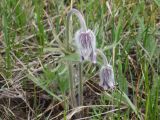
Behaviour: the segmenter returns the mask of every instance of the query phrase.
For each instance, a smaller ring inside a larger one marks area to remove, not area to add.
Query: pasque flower
[[[115,84],[114,78],[114,74],[113,71],[112,66],[108,64],[109,65],[106,65],[102,66],[102,67],[99,74],[100,78],[100,83],[98,84],[106,90],[110,88],[113,89]]]
[[[111,89],[109,88],[113,89],[115,85],[114,74],[112,66],[109,64],[106,57],[102,51],[98,49],[96,49],[96,53],[97,52],[102,56],[103,60],[103,64],[101,68],[99,73],[100,79],[99,85],[105,89],[103,90]]]
[[[96,51],[95,53],[96,47],[96,38],[94,32],[93,32],[89,29],[87,29],[86,24],[84,18],[78,10],[74,9],[73,9],[68,13],[67,20],[68,21],[67,28],[67,38],[69,42],[70,38],[69,29],[70,25],[69,27],[70,16],[74,13],[78,18],[80,22],[81,27],[75,34],[75,41],[78,53],[80,54],[81,60],[81,61],[85,60],[89,60],[93,62],[94,63],[96,63]]]
[[[89,60],[93,62],[94,63],[96,63],[96,51],[95,53],[96,47],[96,39],[94,33],[89,29],[86,31],[84,31],[81,29],[77,31],[75,35],[75,39],[79,54],[80,54],[81,58],[81,60]]]
[[[66,45],[67,43],[67,48],[69,51],[69,42],[71,41],[70,30],[70,21],[72,14],[74,14],[78,17],[81,27],[75,34],[75,41],[77,49],[81,58],[81,61],[85,60],[89,60],[95,63],[96,61],[96,51],[95,53],[96,45],[96,41],[94,33],[89,29],[87,29],[85,21],[83,17],[79,11],[75,9],[73,9],[69,11],[67,15],[67,21],[66,32],[67,40]],[[74,88],[75,81],[72,72],[72,67],[71,63],[69,63],[69,67],[70,83],[71,99],[73,107],[76,107],[77,104],[79,105],[83,105],[83,84],[81,62],[79,64],[79,69],[78,67],[79,73],[79,82],[78,89],[79,87],[78,94],[79,98],[78,96],[79,101],[78,103],[76,102],[76,98]]]

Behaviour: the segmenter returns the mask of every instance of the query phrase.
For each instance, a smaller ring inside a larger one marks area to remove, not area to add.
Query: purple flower
[[[113,70],[112,66],[108,64],[109,65],[102,66],[102,67],[99,74],[100,78],[100,82],[99,85],[105,89],[103,90],[106,90],[110,88],[113,89],[115,85],[114,76]]]
[[[81,29],[77,31],[75,35],[75,39],[79,54],[80,54],[81,58],[81,60],[89,60],[93,62],[94,63],[96,63],[96,50],[95,52],[96,48],[96,41],[94,33],[89,29],[86,31],[82,31]]]

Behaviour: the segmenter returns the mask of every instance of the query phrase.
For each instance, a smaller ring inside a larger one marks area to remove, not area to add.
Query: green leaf
[[[121,92],[119,91],[122,95],[127,103],[132,109],[138,117],[140,120],[141,120],[141,118],[136,107],[131,101],[128,97],[124,92]]]
[[[37,85],[45,91],[50,95],[57,99],[57,100],[61,102],[63,100],[51,91],[38,80],[40,79],[38,79],[34,76],[30,74],[28,76],[29,80],[30,79]]]
[[[160,0],[154,0],[156,4],[160,7]]]
[[[44,53],[49,52],[60,52],[60,49],[59,48],[55,48],[47,47],[48,48],[44,48]]]
[[[61,58],[63,59],[60,60],[65,61],[75,61],[79,62],[80,60],[80,58],[78,54],[77,53],[73,53],[69,55],[67,55]]]

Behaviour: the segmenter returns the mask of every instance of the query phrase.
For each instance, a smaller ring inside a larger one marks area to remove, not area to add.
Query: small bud
[[[96,47],[96,42],[94,33],[93,33],[89,28],[86,32],[81,30],[78,30],[75,35],[75,39],[79,54],[80,54],[81,58],[81,60],[90,60],[95,63],[96,61],[96,51],[95,53]]]
[[[109,65],[103,66],[102,67],[99,74],[100,78],[100,82],[99,85],[105,89],[103,90],[106,90],[110,88],[113,89],[115,85],[114,76],[113,70],[112,66],[108,64]]]

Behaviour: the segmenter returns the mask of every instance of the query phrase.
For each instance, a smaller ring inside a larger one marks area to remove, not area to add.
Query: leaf
[[[160,7],[160,0],[154,0],[156,4]]]
[[[78,61],[76,62],[80,61],[80,58],[78,54],[77,53],[73,53],[69,55],[67,55],[61,58],[63,59],[60,60],[65,61]]]
[[[141,120],[141,118],[139,114],[138,115],[138,111],[136,107],[130,100],[127,95],[123,92],[118,91],[121,93],[119,94],[123,94],[122,95],[125,99],[125,100],[127,103],[132,109],[138,117],[140,120]]]
[[[35,76],[29,74],[28,77],[30,79],[37,85],[45,91],[50,95],[57,99],[57,100],[61,102],[63,100],[61,98],[56,95],[45,86],[40,82],[39,81]]]
[[[60,52],[62,51],[58,48],[54,48],[49,47],[45,48],[44,49],[44,53],[49,52]]]

